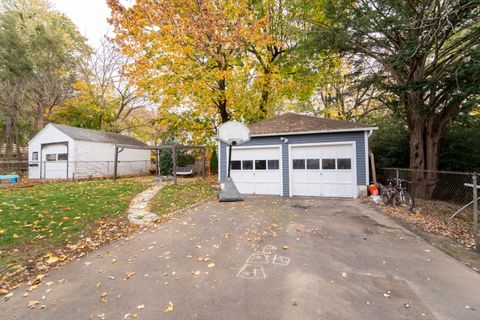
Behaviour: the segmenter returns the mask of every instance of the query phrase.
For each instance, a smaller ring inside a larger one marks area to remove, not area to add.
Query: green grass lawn
[[[213,188],[205,179],[187,179],[185,180],[180,180],[179,184],[175,186],[173,184],[165,186],[154,198],[152,204],[152,211],[160,216],[177,211],[194,204],[202,200],[213,197],[216,194]]]
[[[150,179],[140,178],[128,178],[116,180],[103,180],[64,182],[56,182],[24,188],[0,190],[0,270],[4,269],[14,257],[11,253],[21,251],[26,248],[33,251],[37,254],[41,254],[44,247],[50,247],[63,243],[67,240],[72,240],[82,232],[84,233],[96,221],[100,219],[116,218],[124,215],[129,203],[133,196],[146,189],[150,184]]]

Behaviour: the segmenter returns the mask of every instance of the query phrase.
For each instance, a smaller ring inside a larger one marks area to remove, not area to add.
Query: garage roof
[[[264,136],[290,134],[305,134],[327,132],[362,131],[365,131],[374,129],[378,129],[370,125],[322,118],[293,113],[287,113],[282,115],[255,123],[249,126],[251,132],[251,136]]]
[[[132,145],[141,146],[146,146],[146,144],[132,137],[120,134],[113,133],[94,130],[63,125],[55,124],[51,123],[51,125],[61,131],[72,139],[78,140],[107,143],[118,144]]]

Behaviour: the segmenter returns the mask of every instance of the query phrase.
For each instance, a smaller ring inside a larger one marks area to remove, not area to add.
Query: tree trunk
[[[14,134],[16,149],[16,157],[17,159],[21,159],[21,157],[20,142],[19,134],[17,126],[15,122],[13,126]]]
[[[230,116],[227,110],[227,103],[225,91],[226,91],[226,79],[222,79],[218,81],[219,96],[216,102],[216,104],[219,114],[220,114],[222,123],[228,122],[230,120]]]
[[[410,131],[409,141],[410,151],[410,160],[411,178],[413,190],[412,191],[415,197],[423,198],[425,193],[425,162],[425,142],[424,125],[422,120],[418,117],[414,117],[411,122],[409,127]]]
[[[412,170],[411,177],[413,184],[413,191],[415,196],[424,199],[431,199],[434,193],[436,185],[438,181],[439,159],[440,155],[440,140],[444,129],[444,125],[437,123],[435,117],[426,124],[422,121],[418,119],[410,122],[410,169]]]
[[[265,81],[262,87],[261,99],[260,102],[259,107],[263,119],[267,117],[268,111],[268,104],[270,96],[271,77],[271,73],[269,69],[264,69],[264,73]]]
[[[13,140],[12,123],[12,119],[10,115],[7,115],[6,119],[4,120],[6,121],[5,130],[6,143],[5,158],[7,159],[11,158],[13,151]]]
[[[35,133],[37,133],[41,130],[42,130],[45,125],[45,119],[43,111],[43,109],[40,103],[38,103],[36,109],[36,114],[34,122],[34,127]]]

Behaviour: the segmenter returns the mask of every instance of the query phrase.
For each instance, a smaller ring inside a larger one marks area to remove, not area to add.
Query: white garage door
[[[290,165],[291,191],[292,195],[309,196],[338,197],[355,197],[356,193],[355,178],[354,144],[342,144],[340,145],[323,145],[301,146],[292,146],[290,150]]]
[[[241,194],[263,194],[282,195],[282,187],[281,156],[281,151],[280,147],[261,147],[257,148],[233,147],[232,152],[231,177]]]
[[[67,179],[67,173],[68,159],[67,146],[63,144],[54,144],[45,146],[42,150],[42,161],[43,165],[42,172],[42,178],[47,179]]]

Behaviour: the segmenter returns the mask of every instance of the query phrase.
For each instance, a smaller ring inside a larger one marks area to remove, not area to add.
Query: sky
[[[87,37],[91,46],[97,47],[101,41],[111,28],[106,20],[110,17],[110,10],[107,5],[105,0],[49,0],[54,5],[55,9],[65,14],[75,23],[82,34]]]

